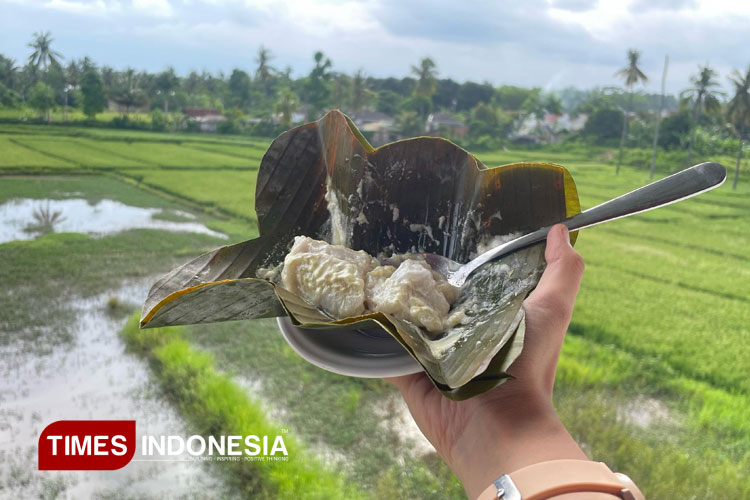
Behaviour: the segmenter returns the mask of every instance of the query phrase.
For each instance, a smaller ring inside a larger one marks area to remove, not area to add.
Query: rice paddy
[[[582,231],[575,246],[588,264],[564,349],[556,389],[558,411],[588,454],[634,476],[648,498],[750,498],[750,422],[750,237],[750,175],[745,161],[737,192],[726,185],[705,195],[669,207]],[[227,233],[235,241],[257,235],[253,205],[257,169],[268,141],[237,137],[121,131],[13,124],[0,126],[0,202],[16,197],[64,199],[70,195],[114,199],[137,206],[176,209],[187,207],[202,213],[207,226]],[[192,351],[208,351],[215,357],[215,370],[230,374],[233,380],[260,380],[247,390],[278,411],[308,450],[327,449],[323,462],[339,464],[348,484],[360,484],[371,497],[461,498],[462,488],[434,455],[409,453],[409,444],[385,442],[371,431],[381,417],[376,411],[394,398],[394,390],[384,383],[345,378],[326,373],[301,361],[276,333],[273,321],[259,321],[186,328],[180,335],[187,343],[172,352],[143,351],[146,358],[169,356],[168,372],[156,368],[153,374],[169,388],[181,364],[197,362]],[[67,274],[55,269],[53,256],[60,252],[83,251],[87,238],[52,234],[35,241],[0,244],[3,277],[16,306],[0,320],[0,326],[19,325],[38,302],[16,271],[47,259],[41,270],[54,276],[76,276],[80,289],[102,291],[99,283],[114,271],[129,276],[170,269],[167,253],[188,256],[204,250],[215,240],[198,238],[192,251],[190,239],[146,232],[103,238],[91,248],[106,262],[114,255],[114,267],[80,274],[86,255],[69,261]],[[616,175],[607,151],[573,147],[569,150],[504,150],[478,155],[489,166],[518,161],[553,161],[571,169],[584,209],[648,183],[648,165],[633,160]],[[187,392],[194,384],[196,392],[172,395],[185,421],[201,423],[213,415],[194,415],[204,394],[195,377],[185,377]],[[682,168],[658,156],[657,178]],[[41,307],[40,325],[60,312],[59,306]],[[54,296],[54,282],[41,283],[41,298]],[[143,263],[146,255],[156,255],[159,269]],[[217,419],[224,410],[219,402],[209,408]],[[717,158],[733,170],[732,158]]]

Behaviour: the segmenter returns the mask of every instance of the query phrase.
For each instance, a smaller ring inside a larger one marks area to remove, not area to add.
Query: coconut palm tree
[[[51,49],[51,44],[53,40],[49,31],[45,32],[35,32],[33,41],[26,45],[34,50],[29,57],[29,64],[36,69],[41,65],[45,72],[50,65],[60,66],[60,61],[63,57],[60,53]]]
[[[113,96],[113,100],[121,106],[126,107],[125,116],[128,116],[132,107],[143,105],[146,101],[146,96],[141,85],[141,75],[137,74],[133,68],[128,67],[123,73],[120,73]]]
[[[352,111],[356,112],[362,110],[370,101],[374,97],[374,93],[369,89],[367,79],[362,70],[360,68],[354,75],[352,81]]]
[[[256,61],[258,65],[255,74],[255,78],[261,82],[268,94],[270,80],[275,72],[274,68],[269,65],[269,62],[272,58],[270,50],[262,46],[260,46],[257,54]]]
[[[629,111],[632,111],[633,91],[633,86],[640,82],[646,82],[648,79],[638,66],[640,55],[640,51],[633,49],[629,49],[627,55],[628,61],[628,65],[615,73],[615,75],[621,77],[624,81],[625,86],[628,90],[629,94]],[[622,160],[623,150],[627,133],[629,116],[627,111],[623,115],[623,123],[616,170],[616,174],[618,174]]]
[[[414,95],[430,98],[434,95],[437,89],[437,67],[435,62],[431,58],[427,57],[421,60],[419,66],[412,66],[411,69],[412,73],[417,77],[417,83],[414,91]]]
[[[286,87],[279,93],[278,99],[275,105],[275,110],[280,116],[280,122],[283,126],[288,128],[292,123],[293,114],[296,112],[300,105],[300,100],[296,93],[294,93],[290,88]]]
[[[738,181],[740,165],[742,157],[743,147],[743,140],[747,131],[750,130],[750,66],[744,76],[736,69],[730,79],[735,88],[734,94],[727,107],[727,115],[729,120],[737,130],[739,135],[739,146],[732,188],[736,189]]]
[[[699,67],[699,75],[689,78],[693,86],[682,91],[680,95],[684,102],[689,103],[692,107],[692,127],[689,144],[688,152],[685,163],[685,167],[689,166],[693,150],[695,135],[700,115],[703,112],[710,112],[718,110],[720,106],[719,97],[725,94],[715,88],[720,85],[716,79],[717,73],[707,65]]]

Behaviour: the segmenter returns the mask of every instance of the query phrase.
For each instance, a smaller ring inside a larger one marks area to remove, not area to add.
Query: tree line
[[[69,107],[83,112],[91,121],[112,102],[118,105],[123,115],[113,119],[114,126],[138,127],[140,122],[130,119],[131,111],[149,109],[151,128],[164,130],[169,120],[178,120],[174,112],[190,107],[218,109],[228,119],[220,124],[220,132],[235,133],[244,131],[259,135],[274,135],[291,126],[298,116],[310,121],[319,118],[327,109],[336,108],[355,114],[364,110],[376,110],[395,118],[395,127],[404,137],[423,134],[427,115],[439,111],[453,115],[468,125],[468,136],[461,139],[463,146],[478,149],[500,148],[517,133],[524,122],[566,112],[573,116],[587,114],[586,126],[578,133],[559,132],[558,140],[580,140],[590,144],[619,145],[616,172],[620,169],[626,144],[647,147],[653,140],[654,156],[657,148],[687,150],[686,165],[697,147],[703,153],[727,152],[728,144],[738,144],[735,183],[750,125],[750,66],[745,74],[737,70],[727,77],[734,89],[728,96],[719,89],[719,75],[708,65],[700,66],[680,96],[645,93],[636,89],[649,78],[639,67],[640,51],[629,49],[626,66],[616,74],[624,85],[581,90],[570,88],[548,93],[541,89],[467,81],[462,83],[440,77],[436,63],[428,56],[417,62],[406,77],[375,78],[361,69],[351,74],[335,70],[332,60],[320,51],[313,53],[313,67],[307,75],[293,79],[291,67],[276,68],[271,50],[261,46],[257,51],[253,68],[235,68],[229,74],[192,71],[181,77],[171,67],[161,72],[138,71],[130,67],[120,71],[87,58],[65,60],[54,48],[50,32],[33,34],[25,64],[0,55],[0,106],[11,108],[28,107],[37,110],[42,119],[49,120],[51,109],[62,108],[64,119]],[[662,120],[664,110],[672,113]]]

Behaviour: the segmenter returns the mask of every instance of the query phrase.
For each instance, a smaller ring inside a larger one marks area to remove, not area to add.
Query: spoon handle
[[[726,177],[726,168],[719,163],[707,162],[691,167],[596,206],[560,222],[572,230],[576,230],[596,225],[608,221],[646,211],[682,200],[717,187],[723,183]],[[549,229],[553,226],[546,226],[488,251],[468,263],[473,270],[497,257],[531,245],[546,239]]]

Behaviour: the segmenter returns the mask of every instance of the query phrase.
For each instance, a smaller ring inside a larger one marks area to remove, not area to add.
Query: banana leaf
[[[425,137],[403,140],[373,149],[347,116],[333,110],[317,121],[296,127],[275,139],[261,161],[257,180],[255,201],[260,237],[216,249],[168,273],[153,285],[145,302],[141,322],[141,328],[250,319],[288,315],[294,324],[304,328],[384,328],[421,364],[437,388],[448,398],[460,400],[485,392],[510,378],[507,369],[522,351],[525,328],[523,301],[537,284],[545,265],[543,243],[518,252],[485,266],[464,286],[455,305],[467,308],[467,322],[434,337],[410,323],[380,312],[332,321],[314,307],[277,284],[278,271],[296,235],[305,235],[379,256],[415,252],[435,252],[459,262],[467,262],[490,237],[530,231],[581,212],[574,182],[567,169],[551,163],[517,163],[489,169],[465,150],[442,138]]]

